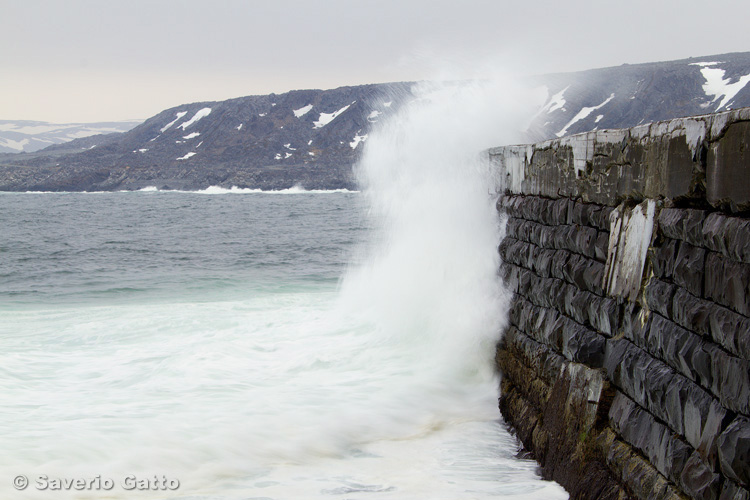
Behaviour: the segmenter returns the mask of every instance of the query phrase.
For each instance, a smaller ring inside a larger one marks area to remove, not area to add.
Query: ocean
[[[428,99],[367,140],[366,154],[356,168],[362,192],[288,190],[281,192],[212,188],[199,192],[142,191],[95,193],[0,193],[0,472],[0,498],[165,499],[561,499],[569,497],[557,484],[539,479],[536,462],[518,457],[518,443],[501,421],[497,405],[499,379],[493,367],[494,347],[505,323],[508,296],[497,275],[497,248],[502,232],[486,167],[472,153],[477,145],[439,147],[425,138],[436,111]]]

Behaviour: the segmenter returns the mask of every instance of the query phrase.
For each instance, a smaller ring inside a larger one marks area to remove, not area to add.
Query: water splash
[[[499,263],[497,245],[500,240],[501,224],[494,206],[494,174],[479,153],[488,146],[512,143],[522,137],[521,125],[531,109],[524,104],[524,90],[506,79],[480,81],[422,84],[415,89],[416,99],[406,105],[392,118],[371,133],[356,173],[367,199],[368,213],[375,227],[373,238],[360,256],[361,265],[351,269],[343,281],[342,296],[351,308],[364,311],[383,336],[395,337],[436,358],[435,362],[454,376],[459,373],[474,373],[485,381],[492,372],[490,361],[503,324],[508,303],[497,275]]]

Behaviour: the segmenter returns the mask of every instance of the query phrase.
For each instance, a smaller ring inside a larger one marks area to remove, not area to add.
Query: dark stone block
[[[680,246],[675,262],[673,275],[675,283],[685,288],[694,295],[699,296],[703,296],[703,284],[704,266],[706,250],[702,248],[693,246],[688,243],[683,242]]]
[[[518,280],[517,293],[524,297],[528,295],[531,287],[531,281],[534,274],[528,270],[521,267],[517,267],[518,273]]]
[[[750,362],[730,355],[712,344],[704,346],[710,360],[710,364],[712,380],[711,390],[718,396],[724,406],[734,411],[749,415],[750,411]]]
[[[574,251],[592,259],[596,257],[596,245],[598,233],[596,229],[588,227],[578,226],[569,226],[575,229],[574,230],[572,235],[573,239],[573,251]]]
[[[702,460],[698,453],[694,452],[687,461],[679,477],[679,483],[683,490],[696,500],[718,500],[721,490],[721,476],[709,468]]]
[[[564,250],[557,250],[553,258],[551,268],[551,275],[556,278],[561,279],[565,279],[564,270],[568,263],[569,258],[572,254]]]
[[[551,205],[551,210],[552,218],[550,223],[554,225],[559,225],[568,224],[568,206],[570,202],[567,198],[562,198],[555,201]]]
[[[555,249],[555,239],[557,228],[554,226],[546,226],[538,223],[539,231],[538,243],[541,248],[551,249]]]
[[[727,255],[728,257],[743,263],[750,264],[750,220],[746,218],[728,217],[727,222],[725,226],[726,230],[725,236]]]
[[[566,325],[562,351],[565,357],[575,362],[582,363],[594,368],[598,368],[603,367],[606,339],[581,325],[569,320]]]
[[[745,486],[750,485],[750,419],[740,416],[734,420],[720,436],[718,442],[718,454],[721,471],[728,477],[736,481]]]
[[[750,209],[750,122],[737,122],[731,124],[721,138],[710,145],[707,156],[706,175],[706,199],[715,207],[722,207],[736,212]]]
[[[634,402],[619,392],[611,405],[609,416],[612,427],[627,442],[644,453],[657,470],[673,481],[679,482],[679,478],[693,450],[687,444],[675,437],[669,429],[655,420],[653,416],[641,408]]]
[[[722,253],[728,256],[727,240],[728,236],[727,231],[727,217],[717,212],[708,215],[703,225],[702,234],[702,246],[703,246],[715,252]]]
[[[526,232],[523,229],[525,222],[524,220],[513,217],[509,217],[506,223],[505,230],[506,232],[504,236],[516,239],[524,239],[520,236]]]
[[[534,264],[534,269],[539,276],[546,278],[552,276],[551,271],[553,259],[555,255],[556,251],[552,249],[543,248],[539,251],[537,255],[537,259]]]
[[[714,387],[716,379],[714,369],[715,357],[714,352],[719,350],[714,344],[706,343],[692,335],[690,338],[694,346],[689,349],[685,349],[681,359],[689,368],[694,375],[696,380],[704,387],[710,389]],[[715,395],[719,393],[714,391]]]
[[[609,231],[610,227],[610,215],[614,208],[610,206],[603,206],[601,210],[592,213],[590,217],[591,223],[600,230]]]
[[[646,302],[649,308],[668,318],[672,318],[672,308],[674,295],[678,288],[673,285],[657,279],[651,279],[647,285],[645,291]]]
[[[614,336],[620,327],[620,321],[622,314],[621,310],[622,308],[617,302],[611,299],[597,296],[595,294],[587,293],[588,301],[588,323],[597,330],[608,336]]]
[[[651,328],[643,339],[636,338],[635,342],[654,356],[662,360],[686,376],[695,380],[695,375],[688,360],[695,349],[700,347],[695,340],[694,335],[658,314],[652,314]]]
[[[569,251],[572,251],[570,247],[569,240],[570,239],[569,235],[574,227],[572,226],[567,226],[564,225],[560,226],[554,226],[551,230],[552,237],[551,246],[556,249],[561,249]]]
[[[666,279],[671,279],[674,273],[674,269],[680,245],[678,240],[674,240],[668,239],[659,246],[653,247],[649,250],[650,258],[654,275],[659,278]]]
[[[573,206],[571,213],[571,220],[572,224],[587,226],[592,226],[591,218],[593,213],[600,210],[601,206],[595,204],[576,202]]]
[[[643,310],[638,304],[629,303],[623,307],[623,312],[622,329],[625,337],[634,342],[638,339],[644,339],[639,341],[645,344],[645,340],[648,336],[653,318],[648,312]]]
[[[682,288],[677,288],[674,296],[672,309],[674,321],[681,326],[712,340],[734,355],[747,360],[750,359],[750,319],[713,302],[695,297]]]
[[[519,326],[521,319],[521,315],[524,309],[523,305],[524,299],[520,296],[518,294],[514,294],[511,300],[508,315],[509,323],[517,327]]]
[[[750,500],[750,492],[731,481],[727,480],[724,483],[721,495],[720,494],[719,500]]]
[[[711,252],[706,258],[705,281],[705,298],[713,300],[745,316],[750,316],[750,264],[741,263],[732,261],[720,254]]]
[[[706,217],[706,212],[702,210],[686,209],[665,208],[660,211],[658,218],[659,230],[669,238],[686,241],[694,246],[703,246],[703,224]]]
[[[731,352],[746,360],[750,360],[750,319],[721,306],[709,303],[711,311],[709,317],[711,336],[716,342],[720,344]]]
[[[583,271],[582,281],[583,285],[576,283],[582,288],[598,295],[604,296],[605,295],[603,287],[603,278],[605,270],[605,265],[599,262],[588,259],[582,259],[585,264]]]
[[[680,288],[676,288],[673,298],[671,310],[673,313],[671,317],[678,324],[685,328],[703,336],[710,337],[710,313],[712,304],[689,293],[684,289]]]
[[[620,386],[620,381],[622,377],[623,361],[629,354],[628,349],[630,342],[624,339],[608,339],[605,346],[604,368],[609,379],[616,385]]]
[[[588,317],[589,319],[588,307],[589,301],[588,292],[580,290],[573,286],[567,286],[563,298],[564,312],[578,323],[585,325],[589,324]]]

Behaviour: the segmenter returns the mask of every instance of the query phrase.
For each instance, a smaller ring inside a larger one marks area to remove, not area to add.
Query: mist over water
[[[295,189],[283,196],[233,190],[198,193],[139,192],[135,193],[0,195],[0,224],[9,229],[0,245],[9,262],[0,291],[0,404],[7,409],[0,417],[0,496],[7,498],[188,498],[192,499],[303,498],[459,498],[567,499],[561,487],[538,479],[534,462],[515,459],[517,444],[498,420],[498,381],[492,366],[494,347],[504,324],[508,299],[497,276],[497,247],[502,229],[494,208],[494,179],[478,154],[481,148],[514,141],[522,100],[507,83],[485,82],[423,87],[417,99],[371,134],[357,172],[363,192],[305,193]],[[38,491],[33,480],[38,477],[111,477],[117,484],[111,491]],[[179,478],[177,491],[124,491],[119,484],[129,476]],[[11,488],[12,477],[24,473],[33,484],[21,494]],[[42,276],[35,262],[46,262]]]

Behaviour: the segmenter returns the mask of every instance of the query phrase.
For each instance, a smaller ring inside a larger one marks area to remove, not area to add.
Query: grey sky
[[[684,1],[640,0],[630,1],[460,0],[202,0],[0,0],[0,119],[31,119],[64,122],[147,118],[164,109],[184,103],[309,88],[332,88],[345,85],[435,78],[442,71],[452,77],[480,76],[492,66],[523,74],[546,73],[750,50],[746,0]]]

